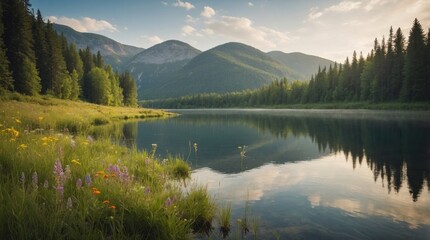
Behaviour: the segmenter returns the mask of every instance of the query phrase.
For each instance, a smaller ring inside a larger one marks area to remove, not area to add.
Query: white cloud
[[[66,25],[80,32],[90,32],[90,31],[94,32],[105,31],[114,32],[118,32],[117,28],[115,27],[110,23],[104,20],[99,20],[88,17],[84,17],[80,19],[71,18],[65,17],[61,17],[51,16],[47,18],[51,21],[51,22]]]
[[[315,7],[311,9],[309,14],[308,15],[308,19],[306,20],[310,21],[313,21],[321,17],[324,14],[320,11],[319,11],[318,7]]]
[[[181,7],[186,9],[188,10],[190,10],[196,7],[192,4],[188,2],[182,2],[181,0],[177,0],[177,2],[172,4],[174,5],[173,6],[177,7]]]
[[[164,1],[161,1],[161,2],[164,6],[168,6],[168,3]]]
[[[356,9],[360,7],[362,3],[361,2],[349,1],[343,1],[339,3],[339,4],[331,6],[327,8],[326,7],[326,11],[340,12],[348,12],[352,10]]]
[[[208,18],[212,18],[215,14],[215,10],[212,8],[208,6],[205,6],[203,9],[202,13],[201,11],[201,16]]]
[[[253,7],[255,5],[251,2],[248,2],[248,6]]]
[[[213,20],[206,23],[206,28],[202,32],[208,35],[220,35],[226,37],[235,41],[240,41],[265,50],[274,49],[287,42],[288,38],[287,34],[273,29],[262,26],[255,26],[251,20],[247,18],[243,17],[222,16],[220,19]]]
[[[162,42],[163,42],[163,38],[162,40],[159,36],[155,35],[153,36],[151,36],[147,38],[149,41],[150,42],[153,44],[158,44]]]
[[[382,6],[389,2],[389,0],[371,0],[365,5],[364,9],[367,11],[370,11],[374,9],[375,7]]]
[[[196,29],[193,27],[189,25],[187,25],[183,27],[182,30],[182,35],[185,36],[190,36],[196,33]]]

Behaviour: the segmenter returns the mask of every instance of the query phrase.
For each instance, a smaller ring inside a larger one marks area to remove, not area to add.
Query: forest
[[[144,106],[163,108],[192,108],[243,107],[272,106],[294,104],[332,103],[345,102],[366,102],[370,103],[393,102],[412,103],[421,102],[428,103],[430,99],[430,29],[426,35],[418,19],[415,19],[406,43],[405,37],[400,28],[395,31],[390,27],[388,38],[383,37],[381,41],[376,38],[374,42],[374,47],[366,57],[354,51],[351,60],[347,57],[344,63],[318,69],[309,81],[290,81],[284,78],[259,89],[224,94],[210,93],[168,99],[147,101],[143,102]]]
[[[34,12],[28,0],[6,0],[0,2],[0,93],[15,92],[32,96],[41,94],[48,95],[64,99],[77,100],[79,99],[94,103],[113,106],[137,106],[137,92],[136,83],[132,76],[127,72],[120,74],[109,65],[105,64],[100,52],[93,53],[87,48],[78,50],[74,44],[69,44],[64,36],[59,36],[53,29],[52,22],[45,23],[40,11]]]

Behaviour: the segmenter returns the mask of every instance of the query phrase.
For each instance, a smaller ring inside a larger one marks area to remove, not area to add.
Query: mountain
[[[293,69],[301,75],[298,79],[309,80],[313,74],[317,73],[319,67],[323,68],[325,65],[328,69],[329,66],[334,64],[334,62],[330,60],[316,56],[304,54],[299,52],[287,53],[280,51],[274,51],[267,53],[267,55],[281,63]]]
[[[83,33],[76,31],[68,26],[57,24],[53,24],[53,28],[59,34],[63,34],[69,42],[74,43],[80,49],[84,49],[88,46],[93,53],[97,53],[99,51],[107,64],[111,64],[115,68],[119,68],[120,65],[128,60],[135,55],[144,50],[145,49],[119,43],[113,40],[102,35],[91,33]]]
[[[166,76],[155,81],[147,89],[143,89],[142,93],[145,99],[151,99],[182,96],[193,94],[214,92],[221,93],[245,90],[246,89],[254,89],[270,83],[276,79],[286,77],[290,79],[297,79],[301,74],[275,60],[263,52],[250,46],[239,43],[226,43],[199,54],[191,60],[182,68],[174,74]]]
[[[173,76],[192,59],[202,52],[201,51],[183,42],[175,40],[169,40],[147,49],[136,55],[123,66],[123,69],[129,70],[136,79],[138,88],[138,95],[142,98],[141,96],[146,96],[153,85],[157,84],[159,80]]]

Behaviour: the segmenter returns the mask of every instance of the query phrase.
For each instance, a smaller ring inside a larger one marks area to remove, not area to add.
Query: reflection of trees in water
[[[354,168],[365,160],[367,165],[373,172],[375,181],[380,177],[390,193],[393,189],[398,192],[406,179],[412,200],[417,201],[426,181],[429,192],[430,188],[430,124],[425,121],[379,119],[375,120],[365,119],[323,117],[303,116],[279,116],[256,114],[240,114],[220,115],[213,114],[209,115],[186,115],[176,120],[178,121],[193,122],[193,124],[207,124],[212,122],[235,123],[245,124],[269,133],[280,138],[285,138],[289,135],[298,136],[309,136],[318,146],[321,151],[328,149],[335,153],[343,152],[351,161]]]

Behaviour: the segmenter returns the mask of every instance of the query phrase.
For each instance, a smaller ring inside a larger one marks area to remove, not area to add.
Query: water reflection
[[[344,153],[351,162],[353,168],[364,163],[372,170],[374,180],[381,178],[388,190],[397,192],[403,186],[408,188],[413,200],[417,200],[426,182],[430,182],[430,123],[427,113],[358,111],[352,112],[324,111],[320,112],[298,111],[188,111],[182,116],[168,120],[134,123],[124,125],[124,134],[131,144],[138,135],[136,143],[139,148],[149,148],[151,143],[157,143],[161,148],[161,153],[178,153],[187,158],[195,158],[191,152],[190,143],[198,142],[200,161],[194,161],[194,168],[205,167],[224,173],[238,173],[244,170],[256,168],[269,163],[281,163],[316,159],[331,153]],[[237,146],[249,145],[245,166],[240,164]],[[251,132],[249,128],[256,129]]]

